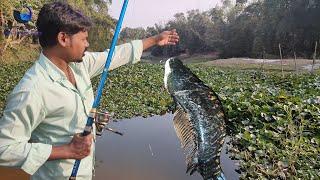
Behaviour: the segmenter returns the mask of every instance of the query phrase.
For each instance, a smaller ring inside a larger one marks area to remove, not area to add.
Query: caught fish
[[[224,143],[226,132],[225,122],[226,118],[222,105],[216,93],[211,88],[207,86],[195,75],[177,58],[171,58],[166,61],[165,66],[164,85],[173,98],[177,107],[173,121],[176,133],[181,143],[181,145],[186,155],[187,171],[191,175],[196,171],[200,173],[205,180],[219,179],[220,180],[225,179],[224,175],[220,166],[220,155],[222,147]]]

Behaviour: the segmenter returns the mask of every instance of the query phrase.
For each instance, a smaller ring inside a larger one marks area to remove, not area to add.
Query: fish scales
[[[166,88],[173,98],[178,108],[174,116],[174,126],[179,139],[186,155],[187,171],[191,174],[197,171],[201,174],[204,179],[224,179],[224,176],[220,166],[220,154],[226,133],[225,130],[225,114],[221,103],[217,95],[211,88],[207,86],[183,64],[180,60],[173,58],[166,61],[164,82]]]

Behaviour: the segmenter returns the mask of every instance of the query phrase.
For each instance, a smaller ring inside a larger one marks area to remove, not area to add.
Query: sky
[[[123,23],[123,27],[133,27],[131,28],[141,27],[145,28],[148,26],[154,26],[155,23],[164,25],[169,20],[173,18],[174,14],[181,12],[186,12],[193,9],[198,9],[202,11],[207,10],[215,6],[220,3],[220,0],[129,0],[129,2],[126,13]],[[114,18],[118,19],[122,6],[123,0],[114,0],[109,10],[109,14]]]

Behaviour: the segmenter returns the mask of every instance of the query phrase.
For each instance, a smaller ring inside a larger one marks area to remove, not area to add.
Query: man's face
[[[71,36],[70,37],[70,46],[67,47],[68,54],[70,57],[70,61],[73,62],[82,62],[82,57],[84,56],[84,52],[86,51],[89,46],[88,39],[88,32],[86,31],[81,31]]]

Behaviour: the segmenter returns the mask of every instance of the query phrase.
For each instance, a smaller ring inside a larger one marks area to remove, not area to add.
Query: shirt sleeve
[[[19,91],[13,92],[8,96],[7,105],[4,111],[3,115],[0,120],[0,166],[17,167],[22,169],[29,174],[33,174],[46,162],[50,155],[52,149],[52,145],[39,143],[28,143],[31,137],[31,133],[40,123],[44,119],[45,113],[39,97],[35,93],[28,91],[21,90]]]
[[[121,44],[123,45],[116,46],[114,53],[113,58],[110,65],[109,70],[111,70],[126,64],[131,63],[133,64],[139,62],[142,54],[143,48],[142,40],[134,40],[129,43]],[[83,58],[84,65],[88,71],[90,78],[92,78],[102,73],[102,72],[104,68],[109,51],[110,50],[107,50],[103,52],[86,52],[84,57]]]

